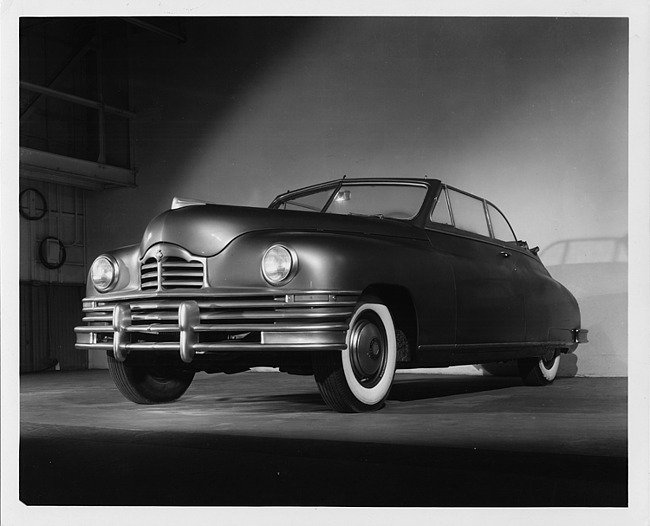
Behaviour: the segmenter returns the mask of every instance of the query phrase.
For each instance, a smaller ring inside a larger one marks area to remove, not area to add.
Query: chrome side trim
[[[525,342],[482,343],[480,344],[430,344],[417,346],[419,351],[452,351],[460,353],[465,352],[484,351],[488,352],[497,349],[512,349],[516,350],[522,348],[560,347],[565,347],[571,343],[566,341],[558,340],[549,340],[547,341]]]
[[[220,289],[207,289],[196,293],[191,297],[201,305],[231,305],[238,304],[249,305],[253,298],[267,298],[266,304],[276,305],[280,303],[293,303],[294,296],[328,296],[327,299],[316,301],[316,303],[345,302],[347,298],[351,300],[359,297],[362,291],[355,290],[335,291],[322,290],[306,291],[291,289],[278,294],[278,290],[266,289],[255,291],[243,291],[239,289],[226,290]],[[130,292],[112,293],[90,296],[83,299],[84,304],[92,302],[103,303],[114,303],[122,301],[136,302],[140,300],[149,303],[157,302],[164,303],[170,301],[181,301],[188,298],[188,291],[168,291],[161,293],[151,292],[145,293],[138,290]],[[308,305],[308,302],[296,302],[297,306]],[[84,312],[94,310],[84,307]]]

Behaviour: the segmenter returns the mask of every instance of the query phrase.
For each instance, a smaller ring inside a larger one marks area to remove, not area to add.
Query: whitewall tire
[[[559,369],[560,361],[560,353],[556,350],[548,351],[544,356],[537,358],[523,359],[518,361],[520,374],[525,384],[533,386],[542,386],[550,384],[555,380]]]
[[[333,409],[342,412],[362,412],[375,410],[382,407],[390,391],[395,373],[397,353],[396,332],[390,311],[385,305],[373,302],[359,304],[350,322],[346,340],[346,349],[338,353],[316,353],[314,357],[314,370],[315,378],[324,401]]]

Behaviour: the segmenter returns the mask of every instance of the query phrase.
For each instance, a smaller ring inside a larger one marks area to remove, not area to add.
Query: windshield
[[[337,188],[330,188],[311,193],[289,198],[278,205],[280,209],[311,211],[336,214],[374,216],[397,219],[411,219],[417,215],[423,203],[427,190],[426,186],[415,184],[365,183],[344,184]]]

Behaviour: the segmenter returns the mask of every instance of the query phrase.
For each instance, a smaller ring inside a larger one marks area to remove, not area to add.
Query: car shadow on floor
[[[434,375],[404,375],[400,374],[396,378],[390,392],[387,402],[397,402],[434,401],[438,399],[452,396],[476,394],[522,386],[522,381],[518,378],[507,378],[483,376],[456,375],[452,376]],[[220,398],[214,399],[214,403],[225,403],[235,404],[243,411],[248,406],[261,403],[279,403],[274,407],[274,411],[285,412],[294,412],[297,405],[302,406],[302,410],[315,411],[329,411],[314,384],[314,392],[305,392],[285,394],[269,394],[245,395],[241,398]]]
[[[433,375],[419,376],[415,378],[410,378],[406,375],[398,375],[390,392],[389,399],[402,402],[441,398],[451,396],[466,394],[473,394],[522,386],[522,381],[518,378],[482,376],[458,375],[451,376]]]

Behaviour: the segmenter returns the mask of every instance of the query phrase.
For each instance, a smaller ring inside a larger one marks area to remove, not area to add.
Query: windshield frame
[[[329,190],[330,194],[324,205],[320,211],[313,210],[306,213],[326,213],[341,188],[347,186],[392,186],[396,187],[413,186],[424,188],[425,192],[419,209],[408,219],[400,219],[387,216],[368,215],[360,214],[355,217],[379,217],[393,220],[420,223],[426,215],[427,208],[435,194],[440,182],[434,179],[381,178],[343,179],[331,181],[280,194],[272,202],[268,208],[279,209],[283,204],[295,199],[312,194]]]

